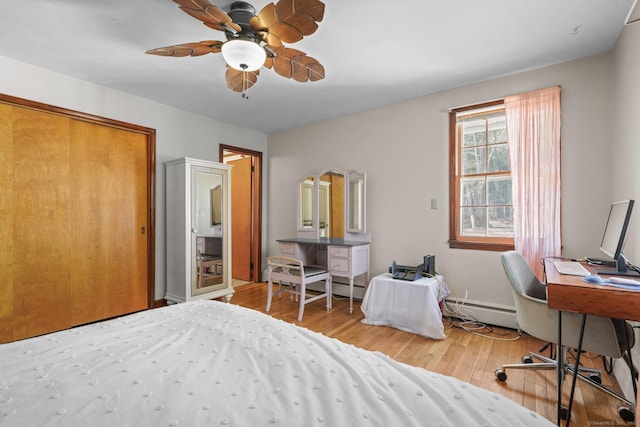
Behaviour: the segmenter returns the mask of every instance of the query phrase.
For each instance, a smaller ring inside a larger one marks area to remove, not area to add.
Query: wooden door
[[[46,333],[93,321],[144,309],[150,307],[153,288],[153,248],[150,243],[154,237],[151,202],[154,198],[149,164],[153,164],[154,141],[148,133],[127,131],[121,126],[109,126],[72,118],[66,115],[0,103],[0,241],[0,343]]]
[[[71,235],[73,251],[72,306],[72,323],[80,324],[147,308],[147,209],[146,173],[147,147],[144,135],[106,126],[100,126],[74,120],[71,124],[71,180],[74,196],[71,200],[70,216],[73,226]]]
[[[2,278],[0,309],[1,341],[4,342],[66,328],[71,324],[71,312],[69,302],[71,298],[70,278],[72,269],[69,206],[71,194],[68,156],[70,144],[69,135],[69,119],[61,117],[0,104],[1,133],[0,138],[0,186],[1,190],[0,217],[1,240],[0,249],[0,267]]]
[[[237,199],[246,201],[238,205],[237,209],[244,209],[243,214],[233,210],[232,220],[235,224],[236,214],[240,216],[245,223],[244,227],[238,230],[234,230],[232,246],[245,245],[249,242],[249,258],[243,262],[246,269],[246,262],[249,262],[250,275],[248,281],[259,282],[262,278],[261,260],[262,256],[262,159],[262,152],[220,144],[219,149],[219,162],[232,165],[236,161],[240,159],[251,159],[250,175],[246,175],[246,165],[238,169],[234,167],[231,172],[233,177],[233,186],[231,190],[232,201]],[[238,256],[246,257],[246,249],[243,253],[239,253]],[[235,171],[244,171],[238,173],[244,177],[236,176]],[[248,229],[246,225],[247,217],[250,224]],[[239,236],[238,232],[243,232],[244,236]],[[234,278],[239,278],[234,270]],[[238,181],[244,183],[239,186]]]
[[[252,170],[252,157],[245,157],[240,159],[227,162],[229,164],[234,166],[231,171],[232,177],[231,181],[232,207],[232,266],[233,278],[245,281],[251,281],[251,265],[252,261],[251,252],[251,229],[252,223],[251,219]]]

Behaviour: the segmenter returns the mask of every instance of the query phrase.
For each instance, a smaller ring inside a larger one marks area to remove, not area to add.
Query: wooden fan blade
[[[298,50],[284,47],[271,47],[277,55],[272,60],[273,69],[280,75],[287,78],[292,78],[297,81],[301,82],[322,80],[325,76],[325,71],[323,66],[315,59]],[[265,66],[270,68],[265,60]]]
[[[301,40],[305,35],[295,27],[285,22],[278,22],[271,26],[268,30],[270,37],[276,37],[286,43],[294,43]]]
[[[231,67],[227,66],[227,69],[225,73],[225,77],[227,84],[228,88],[236,92],[243,92],[251,88],[256,82],[259,74],[259,70],[249,72],[237,70]]]
[[[202,22],[209,27],[217,30],[224,31],[230,28],[237,32],[241,32],[242,30],[240,26],[232,22],[232,19],[223,11],[216,6],[211,4],[209,0],[172,0],[176,3],[179,4],[181,9],[188,14]]]
[[[316,31],[317,26],[316,22],[320,22],[323,18],[325,5],[320,0],[279,0],[275,6],[275,12],[280,22],[284,22],[298,29],[303,35],[309,35]]]
[[[276,13],[280,20],[286,20],[288,16],[298,13],[304,13],[312,17],[317,22],[321,22],[323,18],[325,6],[320,0],[279,0],[276,5]]]
[[[194,42],[152,49],[144,53],[165,56],[182,57],[189,56],[199,56],[211,53],[219,53],[223,44],[223,41],[211,40],[208,41]]]
[[[261,29],[265,29],[278,22],[278,18],[275,12],[275,7],[274,3],[269,3],[254,17],[250,21],[250,26],[253,31],[257,31]]]
[[[325,4],[318,0],[279,0],[275,5],[271,3],[264,7],[250,22],[251,27],[254,32],[261,31],[266,31],[270,36],[262,38],[269,44],[277,45],[282,43],[278,43],[274,40],[275,36],[283,42],[290,43],[296,42],[300,40],[305,36],[312,34],[316,31],[318,27],[317,23],[323,19]]]
[[[251,30],[258,35],[266,44],[276,46],[281,46],[282,43],[279,37],[271,34],[268,29],[279,22],[275,12],[275,6],[273,3],[269,3],[255,16],[249,22]]]

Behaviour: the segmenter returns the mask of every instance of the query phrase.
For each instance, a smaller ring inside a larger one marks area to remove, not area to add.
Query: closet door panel
[[[66,328],[70,325],[71,274],[72,262],[68,255],[71,251],[69,206],[70,200],[69,119],[61,116],[19,108],[12,108],[12,140],[10,145],[12,152],[12,164],[9,171],[12,213],[13,272],[13,310],[19,325],[15,325],[16,338],[32,336]]]
[[[0,287],[0,342],[4,342],[14,340],[15,326],[21,322],[16,318],[21,315],[18,311],[14,298],[15,262],[15,246],[13,240],[14,217],[12,209],[14,191],[13,186],[13,152],[12,145],[13,133],[12,129],[13,107],[6,105],[0,104],[0,229],[0,269],[3,281]]]
[[[71,211],[73,228],[72,233],[74,267],[73,272],[73,324],[79,324],[140,310],[147,309],[147,211],[147,143],[144,135],[104,126],[77,121],[71,123],[72,147],[71,151],[73,198]]]

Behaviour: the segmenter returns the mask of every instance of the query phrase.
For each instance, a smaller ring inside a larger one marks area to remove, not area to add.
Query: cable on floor
[[[453,327],[458,328],[478,336],[495,340],[504,341],[514,341],[520,339],[521,334],[518,330],[516,336],[509,336],[512,334],[507,331],[503,333],[498,332],[494,327],[481,322],[473,312],[464,308],[469,292],[465,292],[465,296],[461,303],[455,291],[451,286],[447,285],[451,295],[453,295],[455,301],[453,304],[448,300],[443,300],[443,318],[447,319],[449,324]]]

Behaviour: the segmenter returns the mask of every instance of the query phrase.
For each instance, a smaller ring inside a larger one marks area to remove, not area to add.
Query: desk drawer
[[[330,246],[329,249],[329,257],[339,257],[348,258],[349,256],[349,249],[348,247],[338,246]]]
[[[295,257],[296,253],[296,244],[294,243],[279,243],[279,254],[283,256]]]
[[[330,258],[329,263],[329,269],[331,273],[349,273],[350,269],[349,268],[349,260],[345,258]]]

